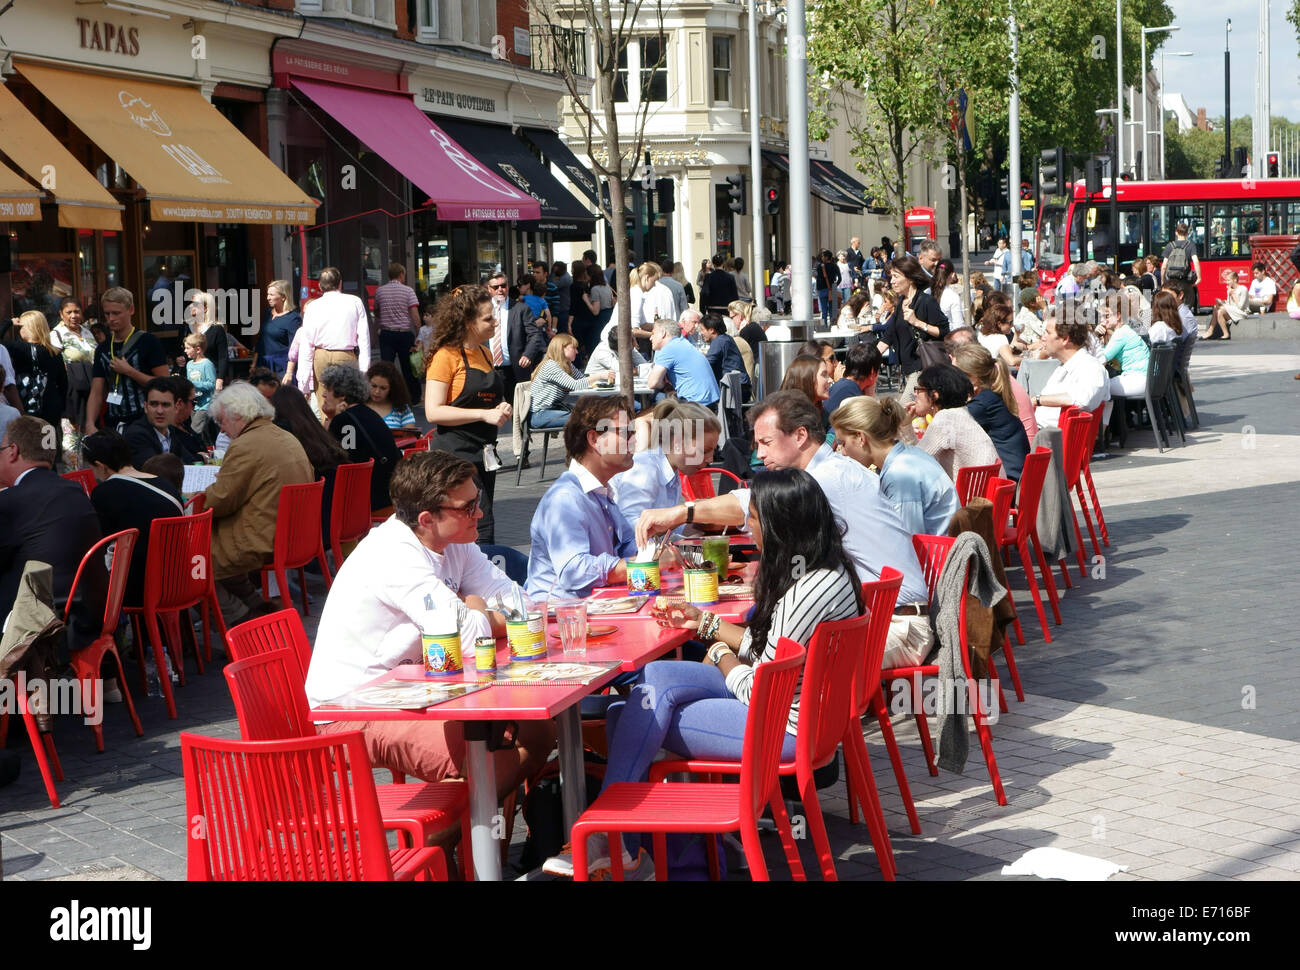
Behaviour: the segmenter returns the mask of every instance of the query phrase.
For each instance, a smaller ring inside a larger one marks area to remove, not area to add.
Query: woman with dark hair
[[[866,288],[855,291],[842,308],[836,324],[836,329],[857,331],[870,324],[868,320],[858,319],[865,313],[870,313],[871,294]]]
[[[824,404],[829,397],[829,390],[834,381],[833,358],[827,360],[801,353],[791,363],[787,369],[779,390],[792,390],[800,392],[811,401],[822,415],[824,430],[828,425]]]
[[[897,351],[900,365],[907,380],[904,397],[915,382],[915,376],[922,369],[921,345],[937,341],[940,345],[949,332],[948,320],[940,306],[926,291],[932,282],[914,256],[903,254],[893,260],[889,271],[891,287],[899,298],[894,313],[882,333],[878,348],[884,356],[892,349]]]
[[[741,385],[742,401],[749,401],[751,393],[750,372],[736,338],[728,334],[726,324],[720,314],[710,313],[704,315],[699,324],[705,342],[704,351],[715,377],[721,382],[724,374],[734,371],[741,375]]]
[[[987,432],[981,427],[966,407],[974,393],[972,382],[962,371],[950,364],[930,366],[921,372],[915,388],[916,400],[912,408],[914,416],[934,415],[919,446],[938,460],[948,475],[955,480],[957,471],[963,467],[995,464],[1000,461],[998,452]]]
[[[978,342],[992,355],[1002,360],[1010,368],[1018,367],[1021,358],[1017,349],[1013,344],[1013,314],[1009,298],[1003,293],[991,294],[985,301],[978,321],[979,335]]]
[[[585,361],[586,356],[593,344],[584,344],[589,339],[594,318],[587,300],[591,285],[588,267],[580,259],[571,263],[569,274],[572,280],[570,287],[570,312],[569,331],[579,342],[580,357]]]
[[[493,508],[496,472],[499,462],[495,447],[500,428],[510,420],[513,406],[505,400],[504,379],[494,367],[488,344],[497,327],[490,291],[481,285],[460,286],[437,304],[433,354],[426,373],[425,416],[438,430],[433,446],[474,463],[476,478],[482,497],[480,504],[483,513],[478,523],[479,543],[495,543]]]
[[[315,480],[325,479],[322,507],[322,533],[328,546],[330,533],[330,521],[335,475],[338,466],[348,462],[348,456],[339,443],[321,424],[312,411],[305,396],[293,386],[281,385],[271,394],[270,401],[275,410],[274,424],[293,435],[301,445],[313,469]]]
[[[931,285],[931,295],[938,304],[948,320],[950,329],[959,329],[965,326],[964,308],[959,285],[957,287],[958,276],[951,260],[945,258],[937,262]]]
[[[93,470],[98,484],[90,496],[105,536],[130,528],[140,529],[140,534],[134,549],[123,602],[128,607],[142,607],[148,542],[152,523],[155,519],[183,516],[184,510],[179,491],[167,480],[135,469],[132,465],[130,447],[122,436],[112,431],[101,431],[86,437],[82,443],[82,459],[85,466]]]
[[[1162,289],[1156,292],[1152,298],[1151,315],[1151,324],[1148,331],[1148,337],[1152,344],[1170,342],[1183,335],[1183,325],[1179,310],[1179,300],[1173,293]]]
[[[793,467],[757,475],[752,486],[749,517],[760,558],[755,583],[755,604],[749,623],[732,623],[688,604],[660,602],[653,609],[659,625],[693,630],[697,638],[710,646],[704,662],[656,661],[640,670],[628,701],[609,706],[606,731],[611,745],[603,786],[646,779],[649,767],[661,747],[686,758],[740,761],[744,743],[748,701],[755,667],[773,658],[781,636],[807,645],[819,623],[861,616],[864,607],[859,578],[842,545],[842,528],[835,519],[824,492],[807,472]],[[782,760],[793,759],[800,705],[797,692],[782,749]],[[609,866],[609,848],[602,834],[589,841],[590,870]],[[568,851],[547,861],[544,870],[561,875],[572,875],[572,857]],[[633,866],[632,856],[624,851],[625,864]],[[634,849],[636,836],[624,837]]]
[[[404,378],[394,363],[380,360],[373,363],[365,374],[369,384],[369,399],[366,405],[381,417],[387,427],[397,436],[419,435],[415,418],[410,406],[409,391]]]
[[[593,264],[588,269],[589,292],[584,298],[591,313],[592,318],[585,335],[578,334],[581,345],[590,353],[601,340],[601,336],[612,315],[616,300],[615,292],[598,265]]]
[[[388,427],[375,411],[365,406],[370,396],[370,390],[364,377],[353,363],[330,364],[320,375],[320,397],[322,409],[329,421],[328,432],[339,441],[351,464],[374,460],[371,482],[371,507],[374,512],[390,507],[389,480],[401,456]]]

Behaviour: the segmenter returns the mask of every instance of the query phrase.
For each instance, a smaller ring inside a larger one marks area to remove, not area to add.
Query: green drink
[[[719,584],[725,582],[729,566],[730,541],[726,536],[720,537],[706,537],[702,543],[702,554],[704,559],[715,564]]]

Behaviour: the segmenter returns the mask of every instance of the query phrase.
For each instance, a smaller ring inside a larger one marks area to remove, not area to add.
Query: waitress
[[[503,378],[493,366],[506,335],[498,333],[489,289],[478,284],[459,287],[438,303],[435,312],[433,351],[426,373],[425,412],[427,420],[436,426],[435,449],[447,451],[474,464],[483,515],[478,524],[479,544],[495,543],[493,505],[496,471],[500,465],[495,448],[500,428],[511,419],[512,407],[505,399]]]

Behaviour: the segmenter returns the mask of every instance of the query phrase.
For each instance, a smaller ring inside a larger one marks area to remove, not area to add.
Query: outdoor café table
[[[586,396],[611,396],[623,394],[621,388],[616,385],[611,387],[591,387],[569,392],[567,399],[571,401]],[[633,390],[633,395],[644,404],[648,401],[653,401],[656,391],[643,381],[639,379],[634,381]]]
[[[494,721],[555,719],[558,727],[558,744],[564,824],[567,831],[581,814],[585,772],[579,710],[581,699],[614,679],[620,672],[634,671],[690,639],[689,631],[661,628],[653,623],[621,623],[626,617],[615,616],[607,619],[619,630],[606,639],[589,640],[586,658],[566,658],[574,662],[618,661],[619,665],[587,684],[511,685],[494,684],[485,689],[420,710],[338,707],[322,706],[309,712],[313,720],[348,721],[407,720],[453,720],[465,722],[466,771],[470,802],[472,854],[476,879],[497,882],[501,879],[500,853],[491,831],[498,808],[494,771],[488,748],[490,725]],[[425,680],[422,666],[404,664],[380,675],[362,688],[380,686],[402,680]],[[498,639],[498,665],[509,663],[509,650],[504,637]],[[553,641],[549,661],[564,661]]]

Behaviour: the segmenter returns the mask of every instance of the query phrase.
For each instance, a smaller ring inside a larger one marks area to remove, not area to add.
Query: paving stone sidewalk
[[[1300,879],[1300,719],[1295,706],[1297,636],[1286,610],[1296,599],[1294,532],[1300,476],[1299,341],[1242,343],[1198,348],[1193,374],[1204,429],[1190,434],[1187,446],[1158,455],[1147,432],[1138,432],[1129,452],[1093,465],[1111,533],[1104,579],[1078,580],[1062,601],[1063,623],[1044,644],[1018,568],[1010,573],[1028,643],[1015,649],[1027,695],[1022,704],[1008,691],[1010,710],[993,726],[994,746],[1010,805],[996,806],[976,738],[964,775],[928,776],[913,723],[899,714],[894,723],[924,834],[911,837],[889,764],[874,728],[867,735],[901,880],[992,879],[1033,848],[1053,847],[1128,867],[1112,879]],[[21,730],[11,726],[9,744],[25,758],[21,780],[0,792],[0,846],[6,878],[184,879],[184,789],[179,766],[179,730],[237,737],[232,706],[218,669],[178,690],[179,721],[168,721],[159,697],[141,701],[146,736],[136,739],[120,707],[107,710],[105,754],[95,754],[89,730],[67,719],[55,730],[67,780],[59,786],[64,808],[50,809]],[[864,826],[850,826],[843,781],[821,793],[841,879],[880,879]],[[497,484],[498,541],[526,549],[528,520],[542,490],[533,470],[516,491],[511,472]],[[764,836],[770,871],[778,879],[789,876],[775,836]],[[1254,449],[1241,447],[1242,427],[1255,428]],[[805,868],[816,871],[810,843],[802,846]]]

